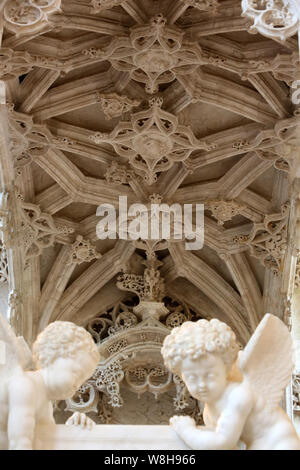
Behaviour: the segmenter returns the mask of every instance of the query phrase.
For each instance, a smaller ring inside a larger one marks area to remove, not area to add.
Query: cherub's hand
[[[81,426],[82,429],[86,429],[91,430],[95,425],[94,421],[88,417],[83,413],[77,412],[76,412],[67,420],[66,425],[69,426]]]
[[[183,431],[184,429],[193,427],[193,429],[196,425],[195,420],[189,416],[173,416],[170,420],[170,424],[174,429],[177,433],[179,433]]]

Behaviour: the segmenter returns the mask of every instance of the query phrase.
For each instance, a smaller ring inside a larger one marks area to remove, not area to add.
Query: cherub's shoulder
[[[35,384],[31,377],[29,373],[23,371],[19,371],[11,377],[8,384],[8,390],[10,395],[14,394],[25,395],[32,394],[35,390]],[[20,394],[20,390],[21,391],[23,392]]]
[[[245,380],[241,382],[231,382],[228,386],[227,388],[228,396],[230,400],[235,407],[244,407],[244,406],[248,407],[252,403],[253,397],[252,391],[250,386]]]

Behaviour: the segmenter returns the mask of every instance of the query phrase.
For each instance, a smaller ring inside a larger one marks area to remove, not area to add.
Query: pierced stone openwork
[[[21,225],[19,228],[18,236],[19,242],[23,244],[25,249],[24,256],[25,260],[40,255],[43,249],[54,244],[55,238],[58,234],[72,231],[74,230],[63,227],[56,227],[51,216],[48,214],[41,212],[40,208],[36,205],[22,202],[20,210],[21,216]]]
[[[130,170],[127,166],[123,165],[119,165],[118,163],[114,162],[108,167],[108,168],[105,174],[106,181],[113,184],[117,185],[128,184],[134,177],[135,176],[134,171]]]
[[[299,415],[300,411],[300,377],[299,373],[295,373],[294,375],[293,373],[292,384],[293,404],[293,412]]]
[[[159,85],[169,83],[175,80],[178,74],[192,74],[201,62],[201,49],[196,43],[192,43],[183,39],[183,32],[178,28],[172,25],[167,25],[167,21],[161,13],[150,20],[149,25],[139,26],[134,26],[131,30],[129,37],[118,37],[113,39],[108,47],[103,49],[90,48],[84,51],[85,54],[94,59],[109,60],[113,67],[117,70],[129,72],[132,79],[138,82],[145,84],[145,89],[147,93],[153,94],[159,92]]]
[[[158,268],[163,265],[157,258],[153,252],[143,263],[146,267],[143,276],[131,274],[123,274],[118,277],[117,287],[121,290],[133,292],[138,296],[141,302],[161,302],[165,294],[165,288],[164,281],[161,277]]]
[[[249,235],[244,235],[233,238],[235,242],[248,245],[250,249],[250,254],[256,258],[258,258],[264,266],[271,269],[274,273],[278,273],[282,272],[282,265],[283,259],[287,246],[287,228],[289,213],[289,205],[286,204],[281,207],[281,213],[266,215],[263,222],[254,225]]]
[[[95,259],[99,259],[102,255],[96,251],[96,249],[89,240],[85,240],[81,235],[76,236],[76,240],[71,247],[71,251],[70,255],[69,264],[75,263],[76,264],[80,264],[84,262],[89,262]]]
[[[141,103],[140,101],[131,99],[128,97],[123,95],[119,95],[115,93],[109,94],[105,94],[99,93],[98,96],[99,102],[105,115],[106,119],[110,120],[111,119],[121,116],[126,113],[130,111],[134,108],[139,106]]]
[[[300,16],[299,4],[296,0],[242,0],[242,5],[243,15],[249,17],[254,20],[254,24],[250,27],[250,32],[258,32],[263,35],[272,38],[277,38],[284,40],[298,32]]]
[[[59,11],[61,4],[61,0],[9,0],[6,5],[4,11],[4,16],[6,23],[6,27],[11,31],[17,34],[26,34],[38,31],[46,24],[47,24],[48,16],[55,12]]]
[[[206,206],[211,212],[213,217],[217,220],[219,225],[224,225],[225,221],[230,221],[233,217],[239,214],[246,207],[234,201],[215,200],[213,201],[207,201]]]
[[[22,256],[24,267],[28,267],[29,260],[35,257],[40,256],[44,249],[51,246],[55,243],[57,235],[70,235],[75,230],[64,225],[56,225],[51,215],[42,211],[38,205],[24,202],[23,196],[19,194],[18,190],[14,189],[8,197],[7,201],[7,212],[11,211],[10,204],[10,199],[15,198],[16,204],[16,212],[15,217],[8,218],[3,216],[4,224],[2,227],[4,243],[6,248],[22,247]]]
[[[66,410],[71,411],[95,412],[107,423],[112,413],[112,409],[123,406],[122,387],[126,387],[139,396],[146,392],[152,393],[156,398],[174,387],[175,396],[174,401],[175,409],[180,411],[193,404],[196,414],[200,411],[187,392],[183,383],[179,377],[175,376],[165,369],[160,351],[164,339],[171,329],[189,320],[193,321],[197,319],[197,315],[186,306],[166,296],[164,302],[168,314],[160,321],[148,317],[145,321],[136,311],[137,303],[135,298],[117,304],[111,309],[102,313],[87,324],[86,328],[92,335],[99,348],[101,360],[93,376],[80,388],[72,399],[66,401]]]
[[[2,242],[0,242],[0,283],[6,283],[8,280],[8,267],[7,254]]]

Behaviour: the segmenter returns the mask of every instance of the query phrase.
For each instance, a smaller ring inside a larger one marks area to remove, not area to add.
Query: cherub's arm
[[[178,435],[191,449],[198,450],[231,450],[235,449],[242,433],[246,420],[252,408],[252,401],[251,394],[246,391],[242,397],[242,389],[240,389],[238,394],[237,391],[230,396],[230,400],[221,414],[215,430],[210,429],[206,427],[196,427],[194,420],[188,417],[176,417],[172,418],[171,423]]]
[[[55,424],[55,420],[53,414],[53,406],[51,402],[49,400],[49,402],[44,404],[46,405],[42,408],[43,414],[38,417],[37,422],[38,425],[50,425]]]
[[[14,378],[9,387],[9,405],[8,428],[8,432],[9,450],[32,450],[33,446],[35,427],[35,412],[36,408],[35,403],[36,397],[35,388],[31,381],[22,375],[22,377]]]

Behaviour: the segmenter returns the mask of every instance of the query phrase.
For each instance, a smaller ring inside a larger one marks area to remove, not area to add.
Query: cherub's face
[[[42,372],[47,389],[49,398],[52,400],[63,400],[72,397],[78,389],[85,381],[91,377],[96,367],[95,361],[91,357],[90,355],[83,353],[79,353],[75,358],[59,358],[46,368],[42,370]]]
[[[210,403],[217,401],[221,397],[225,390],[226,386],[227,372],[227,368],[220,356],[210,353],[204,355],[197,359],[193,360],[189,358],[184,359],[181,364],[181,374],[182,378],[185,383],[188,390],[191,395],[198,400],[203,402]]]

